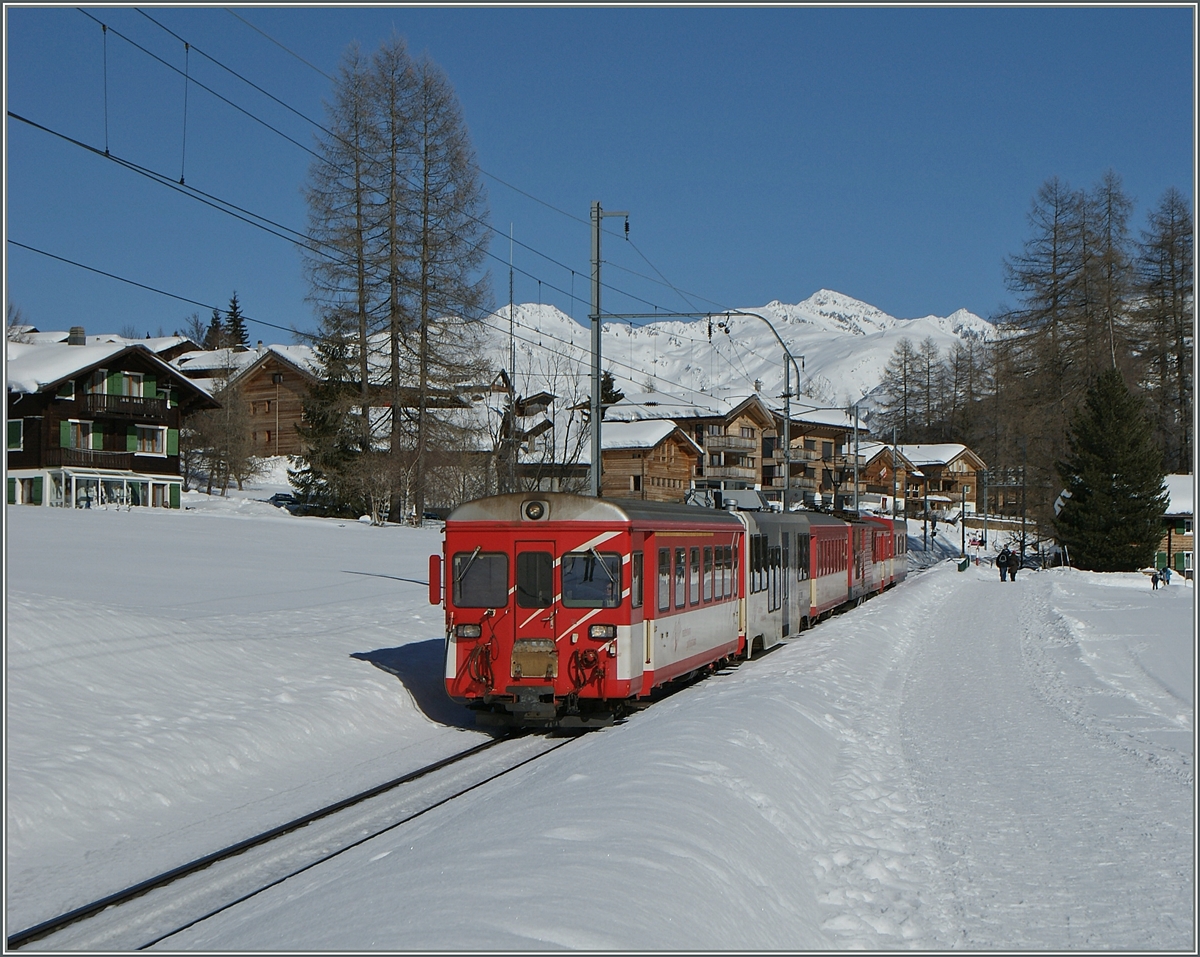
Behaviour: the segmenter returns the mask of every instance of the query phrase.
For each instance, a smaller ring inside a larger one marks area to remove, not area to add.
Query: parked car
[[[290,513],[299,504],[294,495],[287,493],[276,493],[269,498],[268,502],[274,506],[287,509]]]

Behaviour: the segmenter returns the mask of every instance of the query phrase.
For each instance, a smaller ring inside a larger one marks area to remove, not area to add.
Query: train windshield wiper
[[[460,585],[465,577],[466,573],[479,555],[481,551],[481,546],[477,546],[464,566],[456,577],[456,583]]]
[[[617,580],[614,576],[612,572],[608,567],[606,562],[595,547],[591,546],[590,552],[601,565],[609,579],[611,583],[616,584]]]

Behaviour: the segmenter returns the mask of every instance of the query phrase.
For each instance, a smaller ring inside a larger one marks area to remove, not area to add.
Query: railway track
[[[574,741],[538,735],[516,734],[482,744],[335,803],[7,937],[7,949],[127,951],[145,949],[371,839],[385,833]]]

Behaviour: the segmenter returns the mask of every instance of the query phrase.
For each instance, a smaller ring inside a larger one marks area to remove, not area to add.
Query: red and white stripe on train
[[[605,723],[664,684],[720,662],[773,646],[846,605],[890,587],[905,576],[904,536],[889,519],[873,518],[850,522],[821,513],[728,511],[689,506],[550,493],[520,493],[483,498],[460,506],[447,519],[442,554],[430,558],[430,602],[446,606],[445,682],[449,695],[476,708],[479,723],[585,727]]]

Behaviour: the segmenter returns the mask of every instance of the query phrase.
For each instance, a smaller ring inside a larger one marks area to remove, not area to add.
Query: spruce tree
[[[204,349],[211,351],[226,347],[226,332],[219,311],[214,308],[203,342]]]
[[[1067,435],[1068,456],[1056,466],[1069,494],[1054,522],[1059,541],[1067,547],[1073,565],[1095,571],[1131,571],[1151,565],[1162,533],[1162,518],[1167,504],[1161,455],[1139,398],[1130,393],[1119,370],[1110,369],[1102,373],[1089,388],[1084,405],[1078,412]]]
[[[226,313],[225,332],[228,346],[232,348],[241,347],[245,348],[249,346],[249,337],[245,322],[245,316],[241,313],[236,290],[232,296]]]

